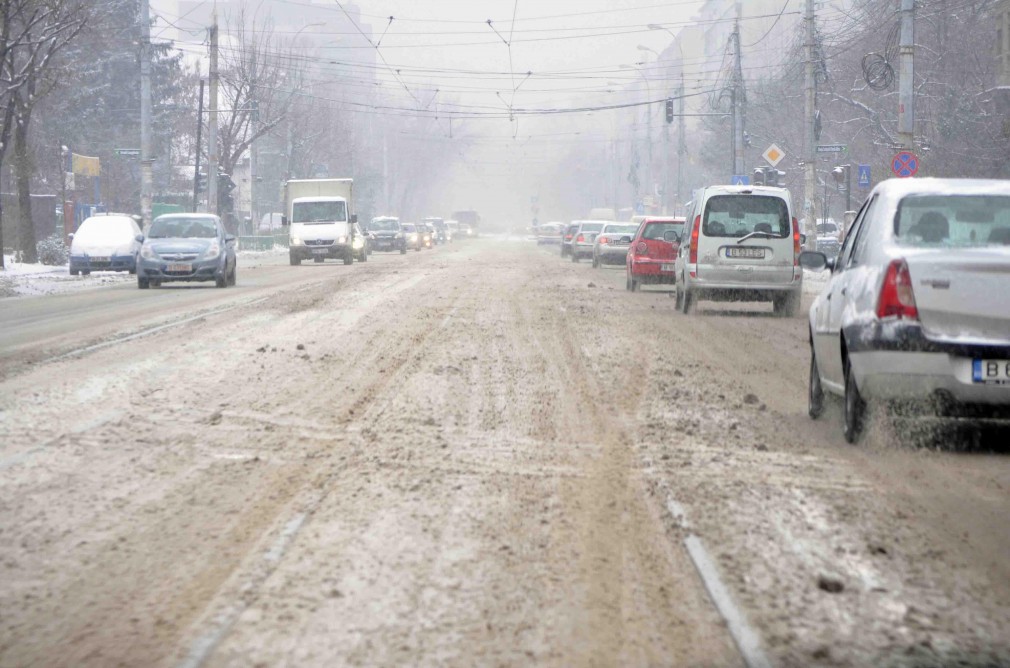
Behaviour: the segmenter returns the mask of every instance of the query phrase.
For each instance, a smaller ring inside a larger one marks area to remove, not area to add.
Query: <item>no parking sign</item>
[[[910,151],[901,151],[892,158],[892,170],[895,176],[902,178],[914,177],[917,173],[919,169],[919,160],[917,156]]]

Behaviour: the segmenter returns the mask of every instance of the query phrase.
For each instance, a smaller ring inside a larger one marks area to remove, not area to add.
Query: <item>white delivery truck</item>
[[[316,262],[322,262],[326,259],[342,259],[346,265],[353,264],[356,215],[353,211],[353,179],[308,179],[290,180],[284,184],[285,213],[281,223],[289,228],[289,256],[291,265],[298,265],[303,260],[311,259]]]

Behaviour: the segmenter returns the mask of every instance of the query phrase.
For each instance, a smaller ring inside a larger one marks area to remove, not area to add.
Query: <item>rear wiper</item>
[[[763,238],[779,238],[772,233],[764,231],[754,231],[740,238],[736,243],[739,244],[748,239],[753,238],[759,235],[763,235]]]

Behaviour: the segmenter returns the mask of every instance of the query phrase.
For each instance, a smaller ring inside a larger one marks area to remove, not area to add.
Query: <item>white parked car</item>
[[[731,301],[772,301],[776,315],[791,317],[798,313],[802,289],[802,270],[798,262],[801,246],[799,225],[792,212],[791,196],[787,189],[761,186],[711,186],[696,192],[686,237],[680,245],[675,265],[677,306],[685,313],[691,313],[698,300]]]
[[[927,179],[895,179],[879,184],[863,205],[835,260],[813,251],[801,254],[801,263],[809,269],[830,268],[831,278],[809,312],[811,351],[808,413],[815,418],[823,412],[825,392],[844,397],[844,436],[851,443],[860,437],[868,402],[900,402],[942,417],[1010,418],[1010,181]]]
[[[72,235],[69,257],[69,271],[70,275],[88,274],[92,271],[127,271],[132,274],[136,272],[136,261],[141,245],[137,238],[141,233],[140,227],[132,217],[124,214],[100,214],[86,218]]]

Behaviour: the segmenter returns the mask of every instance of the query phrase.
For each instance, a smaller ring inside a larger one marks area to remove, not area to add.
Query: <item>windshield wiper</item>
[[[763,235],[763,238],[779,238],[778,236],[770,232],[764,231],[754,231],[747,234],[740,238],[736,243],[739,244],[746,240],[757,237],[759,235]]]

